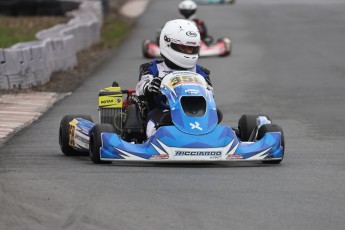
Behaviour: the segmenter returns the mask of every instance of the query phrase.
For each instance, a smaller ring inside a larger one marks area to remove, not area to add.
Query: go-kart
[[[236,0],[192,0],[198,4],[235,4]]]
[[[145,117],[147,113],[147,103],[135,95],[133,90],[123,90],[119,87],[110,87],[100,91],[99,96],[100,124],[94,124],[90,116],[80,115],[67,115],[61,120],[59,134],[59,142],[62,152],[66,155],[77,155],[87,152],[94,163],[109,163],[113,161],[166,162],[197,162],[202,163],[244,161],[256,161],[271,164],[278,164],[283,160],[285,147],[283,130],[279,125],[273,124],[271,119],[265,115],[244,115],[240,118],[237,129],[220,124],[221,120],[217,109],[212,91],[208,90],[206,80],[197,73],[185,71],[178,71],[166,75],[162,80],[160,90],[167,99],[167,103],[160,106],[171,109],[156,126],[157,130],[150,138],[146,138],[145,129]]]
[[[220,56],[222,57],[230,55],[232,50],[232,43],[230,39],[228,38],[219,38],[215,44],[213,44],[213,38],[209,36],[205,39],[206,40],[201,42],[200,46],[199,57],[203,57]],[[142,52],[144,57],[147,58],[155,58],[160,57],[159,40],[160,39],[156,39],[156,41],[146,39],[142,41]]]

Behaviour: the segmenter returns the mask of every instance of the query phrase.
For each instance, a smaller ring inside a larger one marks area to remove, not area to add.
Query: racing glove
[[[160,87],[162,79],[158,77],[154,77],[156,78],[153,78],[153,80],[145,85],[145,94],[150,93],[157,93],[157,94],[161,92]]]

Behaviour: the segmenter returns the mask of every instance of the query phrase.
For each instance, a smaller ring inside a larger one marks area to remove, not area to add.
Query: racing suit
[[[170,111],[163,109],[159,103],[166,103],[166,99],[165,96],[151,93],[146,91],[146,85],[150,83],[156,76],[162,78],[166,75],[174,71],[174,69],[168,67],[164,61],[156,61],[158,60],[143,64],[140,67],[139,81],[136,86],[136,95],[140,97],[140,96],[144,96],[147,101],[149,106],[149,110],[147,118],[147,123],[146,132],[147,138],[152,136],[156,130],[156,125],[160,120],[165,113]],[[213,91],[212,85],[209,77],[210,71],[205,68],[201,67],[200,65],[196,65],[194,68],[186,70],[189,71],[195,72],[204,77],[208,85],[209,90]]]

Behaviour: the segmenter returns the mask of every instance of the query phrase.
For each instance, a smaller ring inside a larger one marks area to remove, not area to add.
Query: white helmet
[[[200,43],[200,34],[197,28],[193,22],[187,20],[181,19],[175,19],[177,20],[168,21],[163,28],[160,35],[160,49],[161,55],[169,61],[182,68],[187,69],[193,68],[196,64],[198,58]]]
[[[184,17],[188,19],[189,17],[196,13],[197,5],[194,1],[190,0],[185,0],[181,2],[178,7],[180,12]]]

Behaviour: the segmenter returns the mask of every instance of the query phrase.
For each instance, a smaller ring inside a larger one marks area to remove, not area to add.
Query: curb
[[[24,128],[28,126],[38,119],[57,102],[72,93],[68,93],[60,94],[49,92],[28,92],[30,93],[9,94],[0,96],[0,147],[7,141],[15,134]]]

